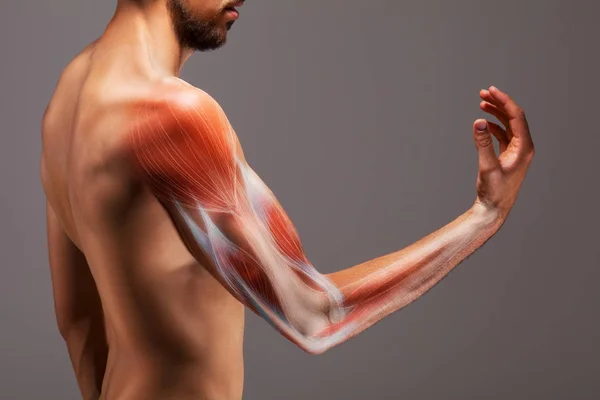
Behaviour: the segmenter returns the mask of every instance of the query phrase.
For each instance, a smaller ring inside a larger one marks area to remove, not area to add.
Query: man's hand
[[[516,200],[518,192],[534,155],[534,146],[524,111],[506,94],[492,85],[488,90],[480,90],[480,96],[483,101],[479,104],[482,110],[495,116],[505,127],[483,119],[476,120],[474,124],[474,138],[479,154],[479,170],[477,180],[477,197],[476,202],[497,210],[501,219],[505,219]],[[492,135],[498,140],[500,155],[496,155],[493,145]]]

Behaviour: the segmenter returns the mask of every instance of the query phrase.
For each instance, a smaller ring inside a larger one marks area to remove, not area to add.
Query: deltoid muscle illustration
[[[132,152],[141,172],[160,201],[169,205],[187,233],[186,241],[192,252],[209,260],[208,269],[236,298],[262,317],[289,339],[308,352],[318,354],[346,340],[414,300],[435,284],[457,264],[494,234],[500,224],[496,209],[478,204],[450,225],[402,251],[384,256],[335,274],[326,275],[319,273],[306,257],[296,230],[272,192],[246,162],[234,130],[218,103],[205,92],[198,90],[188,97],[163,96],[137,107],[135,123],[130,135]]]

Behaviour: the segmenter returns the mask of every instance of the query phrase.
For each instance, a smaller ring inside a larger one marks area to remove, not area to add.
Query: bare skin
[[[227,269],[236,269],[235,261],[217,265],[212,257],[224,255],[202,249],[193,231],[199,221],[189,222],[194,210],[187,201],[191,197],[178,195],[174,180],[155,180],[162,167],[181,167],[181,163],[167,165],[150,141],[158,132],[172,141],[181,133],[164,122],[173,115],[178,122],[186,115],[199,115],[190,127],[207,120],[214,128],[207,137],[202,129],[186,129],[185,135],[198,135],[205,147],[212,139],[225,143],[220,154],[209,153],[198,144],[193,153],[216,160],[229,157],[240,166],[229,175],[206,175],[212,183],[252,173],[233,130],[213,98],[177,78],[180,68],[194,50],[183,46],[173,29],[165,0],[136,3],[122,0],[103,36],[83,50],[64,70],[44,116],[41,178],[46,195],[49,251],[58,328],[66,342],[82,395],[86,399],[241,399],[243,383],[244,306],[260,314],[286,337],[309,353],[319,353],[345,341],[419,297],[492,236],[507,219],[533,156],[533,144],[524,114],[511,98],[494,87],[480,92],[482,109],[497,117],[505,127],[481,120],[475,121],[473,134],[479,158],[476,200],[470,208],[451,223],[404,249],[332,274],[320,275],[307,261],[308,278],[273,262],[285,246],[265,246],[264,237],[283,238],[296,245],[285,254],[306,260],[292,224],[268,187],[256,175],[254,198],[249,190],[193,189],[190,196],[200,199],[215,225],[234,248],[257,262],[252,274],[261,271],[269,278],[245,294],[239,289],[252,284],[251,278],[241,273],[239,282],[228,280]],[[215,28],[223,36],[237,15],[224,10],[233,3],[218,0],[188,1],[198,15],[216,16]],[[260,231],[250,204],[258,198],[285,223]],[[500,156],[493,153],[492,136],[500,142]],[[184,147],[175,149],[185,165]],[[489,128],[482,133],[474,128],[480,123]],[[177,177],[188,176],[189,164]],[[143,118],[146,128],[140,129],[140,114]],[[192,186],[193,180],[177,183]]]

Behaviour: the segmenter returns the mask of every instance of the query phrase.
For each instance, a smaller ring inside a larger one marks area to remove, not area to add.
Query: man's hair
[[[182,0],[168,0],[167,5],[175,32],[181,45],[194,50],[203,51],[214,50],[224,45],[226,41],[226,33],[223,33],[218,27],[218,16],[208,19],[201,19],[197,17],[183,4]],[[234,21],[230,21],[227,27],[228,31]]]

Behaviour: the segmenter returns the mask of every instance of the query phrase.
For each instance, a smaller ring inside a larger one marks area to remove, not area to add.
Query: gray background
[[[237,131],[249,162],[273,190],[296,225],[311,262],[321,271],[330,272],[400,249],[447,223],[466,210],[474,201],[477,157],[472,138],[471,122],[484,115],[479,109],[478,89],[494,84],[511,94],[527,112],[537,153],[512,215],[499,233],[424,297],[348,342],[320,356],[310,356],[293,346],[256,316],[247,313],[245,399],[600,399],[599,246],[598,133],[599,7],[598,1],[424,1],[344,0],[248,1],[230,34],[228,46],[214,53],[196,54],[184,68],[183,78],[209,92],[222,104]],[[40,118],[62,68],[81,49],[100,34],[113,13],[114,0],[3,0],[0,15],[1,72],[0,213],[0,399],[77,399],[78,393],[65,348],[55,326],[45,240],[44,197],[39,182]]]

